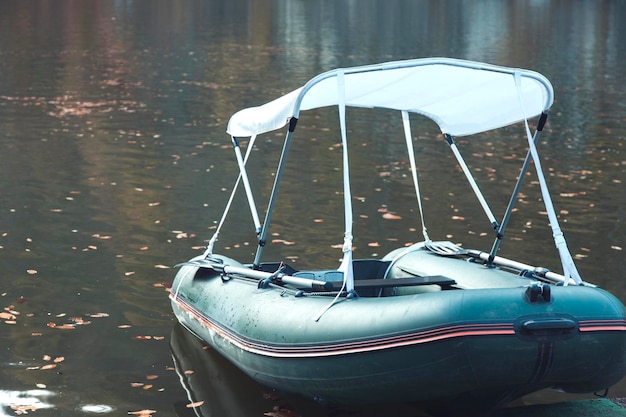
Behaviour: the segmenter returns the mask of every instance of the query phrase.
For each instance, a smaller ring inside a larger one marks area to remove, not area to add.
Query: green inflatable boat
[[[437,58],[401,61],[329,71],[315,77],[304,86],[262,106],[241,110],[231,117],[227,130],[232,138],[240,173],[221,221],[204,254],[181,264],[169,294],[176,320],[255,380],[269,387],[306,396],[328,404],[357,404],[399,402],[443,402],[454,399],[477,408],[494,408],[535,391],[550,387],[573,393],[601,392],[620,381],[626,372],[626,309],[616,297],[580,278],[561,232],[542,172],[535,145],[545,123],[554,96],[550,81],[536,72],[453,59]],[[347,149],[346,107],[396,109],[401,115],[418,209],[422,206],[411,134],[410,115],[415,112],[437,122],[494,229],[495,240],[490,251],[466,249],[447,241],[431,241],[422,222],[423,242],[398,249],[379,259],[352,259],[352,202],[347,154],[343,159],[344,184],[343,188],[345,229],[341,263],[334,269],[300,270],[282,262],[262,260],[282,174],[300,111],[336,105],[339,115],[342,146]],[[524,121],[529,149],[502,220],[497,222],[454,142],[454,137],[472,135]],[[502,257],[497,254],[529,163],[534,163],[564,273],[558,273]],[[245,165],[257,136],[287,125],[287,131],[264,221],[260,221]],[[213,252],[215,243],[240,183],[245,190],[259,243],[253,260],[243,262]],[[530,132],[528,118],[539,116],[535,133]],[[250,138],[244,157],[238,144],[241,138]]]

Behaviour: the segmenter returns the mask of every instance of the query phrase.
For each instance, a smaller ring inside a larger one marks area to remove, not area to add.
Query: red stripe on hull
[[[412,333],[384,337],[376,339],[337,343],[330,345],[284,346],[269,345],[247,340],[237,335],[233,332],[219,325],[179,297],[170,296],[171,300],[203,326],[221,337],[230,343],[246,351],[265,356],[299,358],[327,356],[335,356],[383,350],[463,337],[476,336],[515,335],[513,323],[487,323],[460,325],[424,330]]]
[[[626,320],[589,320],[585,321],[580,321],[579,325],[579,329],[581,332],[604,331],[626,331]]]

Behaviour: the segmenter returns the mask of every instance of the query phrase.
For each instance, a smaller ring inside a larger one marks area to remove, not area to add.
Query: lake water
[[[229,116],[240,108],[260,104],[305,83],[310,77],[331,68],[418,57],[447,56],[539,70],[553,82],[556,99],[539,148],[561,224],[582,276],[626,300],[624,149],[626,142],[626,91],[622,82],[626,59],[626,3],[621,1],[481,1],[325,0],[101,1],[0,1],[0,304],[4,311],[0,325],[0,404],[21,404],[22,409],[0,408],[0,416],[27,410],[39,416],[125,415],[150,409],[157,416],[219,415],[223,416],[326,415],[319,405],[262,388],[192,340],[174,324],[166,290],[175,272],[171,266],[201,252],[214,230],[236,175],[230,140],[224,132]],[[342,241],[340,210],[336,114],[322,110],[300,124],[302,145],[294,144],[282,191],[287,204],[277,209],[274,233],[278,243],[267,248],[266,259],[287,259],[298,267],[337,264],[341,251],[330,247]],[[403,155],[398,121],[385,114],[356,122],[351,161],[359,165],[354,174],[356,257],[381,254],[421,238]],[[489,225],[442,141],[425,137],[436,130],[427,123],[415,140],[430,237],[490,249]],[[501,132],[458,142],[495,213],[503,212],[525,150],[521,128],[506,138]],[[500,253],[559,270],[534,177],[530,176]],[[247,206],[232,209],[242,228],[222,234],[215,251],[252,261],[254,234]],[[254,178],[257,194],[267,196],[280,137],[270,135],[260,142],[253,165],[261,174]],[[409,406],[396,405],[383,408],[333,410],[334,415],[422,415]],[[557,401],[564,397],[544,392],[525,401]],[[381,221],[381,210],[387,210],[411,222]],[[625,381],[610,391],[612,397],[626,397]],[[185,405],[204,400],[195,410]]]

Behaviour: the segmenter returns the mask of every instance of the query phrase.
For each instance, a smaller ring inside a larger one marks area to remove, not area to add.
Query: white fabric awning
[[[448,58],[432,58],[401,61],[358,67],[332,70],[315,77],[302,87],[263,105],[244,109],[234,114],[229,121],[227,132],[234,137],[247,137],[281,128],[293,117],[299,118],[299,111],[335,105],[339,99],[336,75],[342,71],[345,75],[345,100],[346,106],[403,110],[424,115],[437,123],[442,132],[455,136],[469,135],[509,125],[539,114],[549,109],[553,102],[553,89],[548,79],[536,72]],[[519,93],[515,79],[516,74],[520,79]]]

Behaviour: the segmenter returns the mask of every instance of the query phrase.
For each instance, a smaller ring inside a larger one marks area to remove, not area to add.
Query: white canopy
[[[549,109],[553,102],[553,89],[548,79],[536,72],[448,58],[431,58],[401,61],[358,67],[332,70],[315,77],[302,87],[261,106],[244,109],[234,114],[229,121],[227,132],[233,137],[248,137],[281,128],[293,117],[298,118],[300,111],[339,104],[337,74],[344,73],[345,106],[392,109],[422,114],[438,124],[442,132],[455,136],[469,135],[509,125],[539,114]]]
[[[352,199],[350,189],[345,112],[346,107],[381,108],[401,111],[410,164],[419,207],[425,242],[430,242],[423,219],[411,131],[409,113],[423,114],[438,124],[459,163],[496,233],[496,241],[490,254],[490,263],[498,248],[508,218],[514,205],[509,203],[502,225],[498,223],[461,155],[452,137],[470,135],[506,126],[523,121],[528,140],[529,154],[525,160],[511,199],[515,201],[531,156],[535,164],[554,239],[563,263],[565,286],[571,279],[578,284],[582,282],[574,264],[559,226],[543,174],[535,143],[545,121],[543,116],[533,137],[527,119],[547,111],[555,100],[552,85],[543,75],[532,71],[448,58],[434,58],[392,62],[366,66],[333,70],[319,75],[300,88],[261,106],[244,109],[234,114],[229,121],[227,132],[231,135],[240,171],[239,179],[243,182],[259,240],[254,265],[259,265],[288,148],[294,132],[292,125],[286,137],[263,227],[259,219],[237,137],[251,137],[246,159],[258,134],[278,129],[299,118],[300,111],[329,106],[338,106],[340,129],[343,148],[344,216],[345,225],[342,263],[338,269],[344,276],[342,291],[352,292],[354,288],[352,265]],[[235,186],[225,212],[206,253],[210,254],[235,192]],[[334,301],[316,316],[316,321]]]

